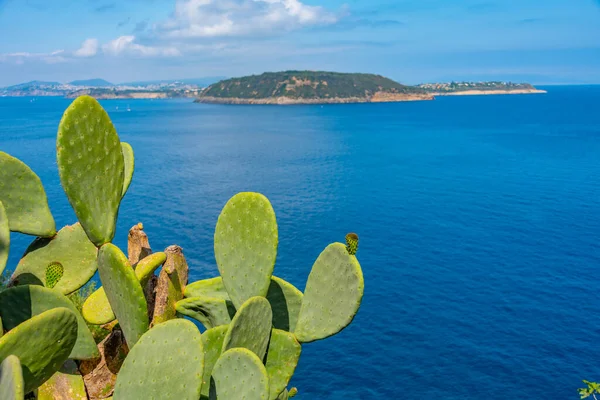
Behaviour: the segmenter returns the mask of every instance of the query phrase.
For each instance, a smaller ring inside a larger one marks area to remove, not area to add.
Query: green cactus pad
[[[128,345],[131,349],[148,328],[148,321],[147,306],[142,287],[139,282],[125,255],[115,246],[109,243],[101,247],[98,256],[98,269],[103,286],[110,305],[119,322]]]
[[[138,262],[135,268],[135,274],[141,285],[143,288],[147,283],[148,281],[157,269],[165,263],[167,256],[164,252],[158,252],[147,256]]]
[[[232,303],[228,308],[227,301],[221,299],[209,297],[192,297],[190,298],[186,298],[177,302],[176,307],[177,313],[190,317],[200,322],[207,330],[218,326],[229,324],[235,312]]]
[[[293,334],[282,330],[273,329],[267,353],[265,365],[269,377],[270,387],[270,399],[275,400],[281,392],[285,390],[295,371],[301,352],[301,347]]]
[[[57,283],[54,289],[63,294],[69,294],[77,290],[90,280],[97,270],[97,249],[88,239],[80,224],[63,227],[54,238],[50,239],[39,238],[33,241],[20,261],[11,278],[11,285],[19,285],[34,284],[43,285],[46,280],[46,269],[51,263],[58,262],[63,266],[64,270],[63,276]]]
[[[138,342],[131,350],[124,362],[118,375],[113,396],[115,400],[159,400],[163,399],[196,400],[200,399],[204,361],[204,355],[202,339],[199,331],[192,322],[182,319],[177,319],[165,322],[154,327],[142,336]]]
[[[10,288],[0,293],[0,313],[1,314],[5,329],[10,330],[34,316],[49,310],[60,307],[69,309],[74,313],[77,319],[77,340],[68,358],[83,360],[98,357],[99,353],[95,342],[92,335],[83,318],[79,313],[74,305],[69,299],[58,292],[41,286],[28,285]]]
[[[355,255],[358,249],[359,238],[357,234],[355,233],[348,233],[346,236],[346,246],[347,250],[350,255]]]
[[[49,208],[46,194],[40,179],[28,166],[19,160],[3,152],[0,152],[0,200],[3,204],[8,218],[10,230],[16,232],[43,237],[52,237],[56,232],[55,223]]]
[[[23,400],[24,396],[24,386],[22,369],[18,356],[10,355],[4,359],[0,365],[0,399],[5,400]]]
[[[99,325],[110,323],[116,318],[106,295],[104,288],[100,287],[87,298],[82,307],[82,313],[85,320],[92,324]],[[158,268],[166,261],[166,253],[159,252],[148,256],[139,262],[135,270],[135,274],[140,283],[143,288],[155,271]]]
[[[9,254],[10,242],[10,232],[8,220],[5,210],[3,206],[2,202],[0,202],[0,276],[2,275],[7,263]]]
[[[331,336],[341,331],[352,321],[358,310],[363,296],[364,288],[364,282],[361,268],[355,256],[349,254],[344,244],[338,243],[332,243],[322,252],[314,264],[308,279],[298,320],[294,333],[300,342],[310,342]]]
[[[217,298],[228,301],[232,301],[231,300],[225,288],[221,277],[217,277],[215,278],[207,279],[194,282],[187,285],[184,293],[184,297],[210,297]]]
[[[210,379],[214,366],[221,354],[224,339],[228,330],[228,325],[224,325],[213,328],[207,330],[202,334],[202,338],[204,350],[204,366],[203,377],[202,396],[208,398],[210,386]]]
[[[272,325],[272,311],[269,302],[263,297],[256,296],[247,300],[238,310],[229,326],[229,329],[224,340],[222,353],[230,349],[240,347],[246,348],[252,351],[262,360],[264,357],[267,349]]]
[[[19,325],[0,338],[0,361],[12,354],[18,357],[23,367],[24,392],[27,393],[41,385],[53,375],[68,358],[76,342],[78,325],[76,316],[72,311],[66,308],[56,308],[35,316]]]
[[[69,201],[90,240],[98,247],[111,241],[115,233],[116,221],[124,186],[124,159],[121,144],[115,129],[107,113],[97,101],[89,96],[81,96],[74,100],[65,112],[60,122],[57,138],[57,160],[60,180]]]
[[[275,328],[287,331],[293,331],[295,327],[302,302],[303,294],[298,289],[288,282],[273,275],[266,298],[271,305],[273,316],[273,325]],[[230,299],[220,277],[190,283],[187,287],[184,294],[186,298],[197,297],[209,297],[218,298],[230,303]]]
[[[131,183],[133,177],[135,160],[134,162],[134,154],[132,146],[129,144],[121,141],[122,152],[124,160],[124,180],[122,196],[125,195]]]
[[[76,364],[71,360],[67,360],[60,370],[55,373],[51,378],[38,388],[37,400],[86,400],[88,399],[83,378],[79,372]]]
[[[289,393],[287,389],[284,390],[284,391],[279,394],[280,395],[276,397],[276,400],[288,400],[289,398]]]
[[[217,362],[213,370],[211,381],[210,394],[210,400],[240,400],[242,392],[244,400],[269,400],[269,379],[265,368],[260,359],[250,350],[243,348],[234,348],[223,353]]]
[[[266,296],[268,291],[277,253],[278,239],[278,230],[274,211],[268,199],[260,193],[238,193],[228,201],[219,216],[214,235],[214,248],[217,264],[225,287],[234,305],[237,309],[249,298],[255,296]]]
[[[61,263],[57,262],[52,262],[46,267],[45,276],[45,286],[51,289],[55,287],[58,282],[63,277],[64,273],[64,268]]]

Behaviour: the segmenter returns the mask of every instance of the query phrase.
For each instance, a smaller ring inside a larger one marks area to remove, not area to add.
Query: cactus
[[[25,164],[19,160],[7,154],[0,151],[0,200],[3,204],[9,223],[10,231],[18,232],[41,237],[52,237],[56,232],[55,223],[49,208],[46,194],[39,177]]]
[[[180,246],[170,246],[165,251],[167,258],[159,276],[156,288],[156,295],[153,315],[152,326],[166,321],[176,317],[176,303],[183,299],[183,292],[187,284],[188,276],[188,266]]]
[[[0,200],[0,276],[2,275],[6,266],[8,260],[10,244],[10,232],[8,220],[4,207]]]
[[[295,327],[302,302],[303,294],[298,289],[288,282],[278,277],[272,276],[270,285],[266,297],[271,305],[273,316],[273,326],[278,329],[289,331],[293,331]],[[197,297],[210,297],[224,300],[226,304],[220,303],[222,308],[218,311],[224,315],[225,310],[231,313],[233,306],[226,291],[221,277],[203,280],[192,283],[187,286],[184,295],[186,298]]]
[[[223,353],[214,367],[211,379],[210,396],[210,400],[236,400],[240,399],[240,392],[245,400],[269,400],[269,380],[265,367],[255,353],[245,348],[234,348]]]
[[[18,357],[13,355],[8,355],[0,364],[0,399],[7,400],[23,400],[24,396],[24,386],[22,369],[20,361]]]
[[[204,350],[204,368],[203,375],[202,396],[208,398],[210,386],[210,380],[213,369],[219,357],[220,357],[224,339],[227,333],[229,327],[226,325],[213,328],[207,330],[202,334],[202,338]]]
[[[70,310],[76,316],[77,322],[77,336],[75,344],[68,358],[81,360],[94,358],[99,356],[98,350],[92,335],[83,318],[70,300],[58,292],[41,286],[28,285],[10,288],[0,293],[0,311],[5,329],[10,330],[17,327],[22,323],[28,320],[33,316],[41,314],[49,310],[62,307]]]
[[[45,286],[48,288],[53,289],[64,275],[64,268],[60,262],[52,262],[46,267],[45,276]]]
[[[298,320],[294,333],[300,342],[310,342],[328,337],[341,331],[352,321],[357,312],[361,302],[364,290],[364,282],[360,265],[355,256],[348,253],[346,246],[340,243],[335,243],[328,246],[319,256],[314,264],[308,279]]]
[[[79,372],[76,364],[71,360],[67,360],[60,370],[55,373],[52,377],[41,386],[39,387],[38,391],[37,400],[60,400],[68,398],[68,400],[87,400],[87,396],[83,378]]]
[[[85,320],[92,324],[100,325],[110,323],[116,318],[106,295],[104,288],[101,287],[90,295],[83,304],[82,313]],[[139,262],[135,270],[136,277],[139,281],[143,288],[154,273],[166,260],[166,254],[162,252],[157,252],[145,258]]]
[[[288,394],[289,398],[293,398],[294,397],[298,394],[298,389],[294,387],[292,388],[288,391]]]
[[[80,224],[75,224],[61,229],[56,236],[50,239],[40,238],[33,241],[26,251],[24,256],[20,261],[11,278],[11,285],[42,284],[46,281],[47,268],[50,264],[58,262],[63,266],[63,275],[57,283],[54,289],[66,295],[78,290],[90,280],[97,270],[97,249],[88,239]]]
[[[119,322],[126,340],[131,349],[143,334],[148,330],[147,304],[140,284],[125,255],[115,246],[111,244],[106,244],[100,248],[98,256],[98,268],[101,280],[111,307]]]
[[[349,254],[352,255],[356,255],[358,248],[359,239],[357,234],[355,233],[348,233],[346,236],[346,248]]]
[[[121,144],[115,129],[107,113],[96,100],[88,96],[82,96],[75,99],[65,112],[60,122],[57,138],[57,160],[60,180],[68,199],[89,239],[98,247],[111,241],[114,237],[118,212],[124,186],[124,159]]]
[[[181,400],[196,400],[200,399],[204,361],[204,353],[201,335],[193,323],[182,319],[168,321],[156,326],[142,336],[135,346],[131,350],[122,367],[118,376],[113,397],[116,400],[176,399]]]
[[[186,298],[177,302],[175,306],[178,314],[187,316],[196,320],[202,324],[207,329],[223,325],[227,325],[230,323],[235,311],[232,306],[228,307],[227,302],[221,299],[208,297],[202,297],[197,297]]]
[[[239,193],[231,198],[224,207],[218,219],[214,236],[214,248],[216,261],[226,289],[235,307],[239,308],[245,301],[254,296],[266,296],[268,291],[277,253],[278,239],[278,230],[274,211],[268,199],[260,193]]]
[[[50,378],[68,358],[76,342],[77,336],[77,318],[72,311],[66,308],[55,308],[35,316],[19,325],[0,338],[0,361],[12,354],[18,357],[23,367],[24,393],[29,392],[38,387]]]
[[[121,142],[122,151],[124,162],[124,178],[122,196],[124,196],[128,190],[132,180],[134,171],[134,166],[135,162],[133,149],[131,145],[125,142]]]
[[[270,399],[273,400],[277,399],[278,395],[285,390],[296,368],[301,352],[301,347],[293,334],[277,329],[273,329],[267,353],[265,365],[269,377],[270,387]]]
[[[238,347],[246,348],[252,351],[262,360],[264,357],[268,346],[272,323],[272,312],[269,302],[263,297],[256,296],[249,299],[239,308],[229,327],[223,343],[222,352]]]

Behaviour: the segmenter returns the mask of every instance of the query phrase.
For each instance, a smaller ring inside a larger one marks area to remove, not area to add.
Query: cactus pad
[[[10,244],[10,232],[8,220],[5,210],[1,201],[0,202],[0,274],[1,276],[6,266],[8,260]]]
[[[31,285],[10,288],[0,293],[0,311],[5,329],[10,330],[34,316],[49,310],[60,307],[69,309],[74,313],[77,319],[77,340],[68,358],[83,360],[98,357],[99,353],[92,335],[83,318],[79,313],[74,305],[69,299],[58,292],[44,287]]]
[[[229,308],[226,301],[221,299],[209,297],[193,297],[180,300],[176,304],[176,309],[177,313],[190,317],[200,322],[207,330],[218,326],[229,324],[235,312],[235,310],[230,302],[230,307]]]
[[[357,234],[355,233],[348,233],[346,236],[346,246],[347,250],[350,255],[355,255],[358,249],[359,238]]]
[[[298,393],[298,389],[296,387],[292,387],[288,392],[288,397],[291,398],[295,397]]]
[[[98,269],[103,286],[111,307],[119,322],[128,345],[132,348],[144,332],[148,331],[148,321],[147,306],[142,287],[139,282],[125,255],[115,246],[109,243],[101,247],[98,256]]]
[[[284,391],[280,393],[278,397],[276,397],[276,400],[288,400],[289,398],[289,393],[287,389],[284,390]]]
[[[278,395],[285,390],[296,368],[301,352],[301,347],[293,334],[281,330],[273,329],[267,353],[265,365],[269,377],[270,387],[270,399],[273,400],[277,399]]]
[[[64,268],[61,263],[57,262],[52,262],[46,267],[45,276],[45,286],[51,289],[55,287],[58,282],[63,277],[64,273]]]
[[[158,252],[147,256],[139,261],[135,267],[135,274],[140,283],[143,288],[157,269],[165,263],[167,256],[164,252]]]
[[[278,230],[274,210],[266,197],[259,193],[238,193],[228,201],[221,212],[216,227],[214,237],[214,246],[216,261],[226,289],[234,305],[237,309],[249,298],[255,296],[266,296],[268,291],[277,253],[278,239]]]
[[[134,169],[134,153],[132,148],[130,144],[121,141],[122,152],[124,160],[124,179],[122,196],[125,195],[131,183],[133,177]]]
[[[116,221],[124,186],[124,159],[121,144],[115,129],[107,113],[97,101],[89,96],[81,96],[74,100],[65,112],[60,122],[57,138],[57,160],[60,180],[70,203],[90,240],[99,247],[113,239],[115,233]]]
[[[263,297],[256,296],[249,299],[240,307],[234,317],[224,340],[222,353],[230,349],[240,347],[246,348],[254,352],[261,360],[264,358],[267,348],[272,325],[272,312],[269,302]]]
[[[55,308],[33,317],[19,325],[0,338],[0,361],[12,354],[18,357],[23,367],[24,390],[25,394],[38,387],[51,377],[67,359],[75,344],[77,337],[77,319],[74,313],[66,308]]]
[[[24,396],[24,386],[22,368],[18,357],[9,354],[0,365],[0,399],[7,400],[23,400]]]
[[[97,270],[97,249],[88,239],[80,224],[76,224],[71,226],[67,226],[60,230],[56,236],[51,239],[45,239],[39,238],[33,241],[20,261],[10,280],[13,285],[36,284],[42,285],[46,280],[46,269],[51,263],[58,262],[63,266],[64,274],[53,289],[65,294],[69,294],[77,290],[90,280]]]
[[[118,400],[159,400],[163,399],[196,400],[200,399],[204,361],[204,355],[201,335],[196,327],[192,322],[182,319],[168,321],[154,327],[142,336],[130,352],[122,366],[117,378],[113,399]]]
[[[71,360],[67,360],[60,370],[55,373],[51,378],[38,388],[38,393],[37,400],[86,400],[88,399],[83,378],[79,372],[76,364]]]
[[[231,300],[225,288],[221,277],[217,277],[215,278],[207,279],[194,282],[187,285],[184,293],[184,297],[210,297],[217,298],[228,301],[232,301]]]
[[[234,348],[223,353],[217,362],[213,370],[211,381],[210,394],[210,400],[240,400],[242,392],[244,395],[244,400],[269,400],[269,379],[265,368],[261,361],[254,353],[247,349],[241,348]]]
[[[350,323],[358,311],[364,293],[364,281],[360,265],[355,256],[349,254],[345,245],[338,243],[333,243],[322,252],[314,264],[308,279],[298,320],[294,333],[300,342],[310,342],[331,336],[341,331]]]
[[[202,396],[207,398],[209,396],[210,380],[214,366],[221,354],[224,339],[228,329],[228,325],[224,325],[213,328],[207,330],[202,334],[202,338],[204,350],[204,366],[203,377]]]
[[[39,177],[25,164],[19,160],[5,153],[0,152],[0,200],[3,204],[8,217],[10,230],[40,237],[52,237],[56,232],[55,223],[49,208],[46,194]]]

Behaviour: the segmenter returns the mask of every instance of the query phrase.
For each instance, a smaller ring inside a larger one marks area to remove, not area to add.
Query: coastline
[[[196,98],[194,103],[215,104],[242,105],[308,105],[331,104],[379,103],[394,102],[429,101],[434,100],[433,94],[407,94],[377,93],[371,97],[360,97],[313,99],[296,99],[288,97],[275,97],[259,99],[229,98],[221,98],[208,96]]]
[[[544,94],[548,91],[537,89],[515,89],[513,90],[472,90],[452,92],[439,92],[431,93],[435,96],[457,96],[480,95],[505,95],[528,94]]]

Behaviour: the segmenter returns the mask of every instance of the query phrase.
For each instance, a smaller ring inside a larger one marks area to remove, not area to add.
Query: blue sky
[[[457,80],[502,80],[527,81],[539,84],[570,83],[600,83],[600,0],[236,0],[0,0],[0,86],[34,80],[66,81],[99,77],[115,82],[138,80],[195,78],[210,76],[234,76],[288,69],[305,69],[379,73],[405,83]]]

